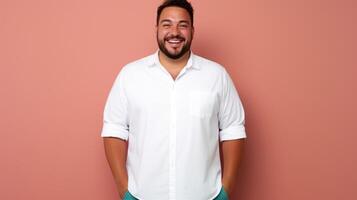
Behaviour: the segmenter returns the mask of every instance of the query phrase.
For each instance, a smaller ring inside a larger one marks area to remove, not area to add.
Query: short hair
[[[185,9],[189,14],[191,21],[191,26],[193,26],[193,13],[194,11],[192,6],[191,3],[185,0],[165,0],[157,9],[157,26],[159,23],[159,19],[162,12],[165,8],[170,7],[179,7]]]

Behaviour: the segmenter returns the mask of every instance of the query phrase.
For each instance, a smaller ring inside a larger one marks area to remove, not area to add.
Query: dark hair
[[[190,2],[188,2],[185,0],[165,0],[157,9],[157,26],[159,23],[159,19],[162,12],[164,8],[169,7],[179,7],[184,9],[189,13],[191,20],[191,26],[193,26],[193,13],[194,11],[192,6]]]

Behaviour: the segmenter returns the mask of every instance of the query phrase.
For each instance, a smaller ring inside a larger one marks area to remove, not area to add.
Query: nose
[[[177,25],[173,25],[171,29],[171,34],[175,36],[179,35],[179,30]]]

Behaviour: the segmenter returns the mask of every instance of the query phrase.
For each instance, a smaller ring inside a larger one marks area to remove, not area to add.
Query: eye
[[[188,28],[188,24],[180,24],[179,27],[182,28]]]
[[[165,23],[167,24],[162,24],[163,27],[166,28],[170,27],[170,24]]]

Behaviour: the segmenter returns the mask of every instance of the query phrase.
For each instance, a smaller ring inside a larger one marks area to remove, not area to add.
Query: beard
[[[162,40],[159,40],[158,36],[157,38],[157,42],[160,50],[168,57],[175,60],[181,58],[184,54],[190,50],[192,40],[191,40],[184,44],[181,50],[175,53],[170,53],[168,49],[167,49],[165,45],[165,41],[167,41],[171,39],[177,39],[184,40],[181,42],[185,42],[187,40],[182,37],[178,36],[173,36],[175,37],[166,37]]]

